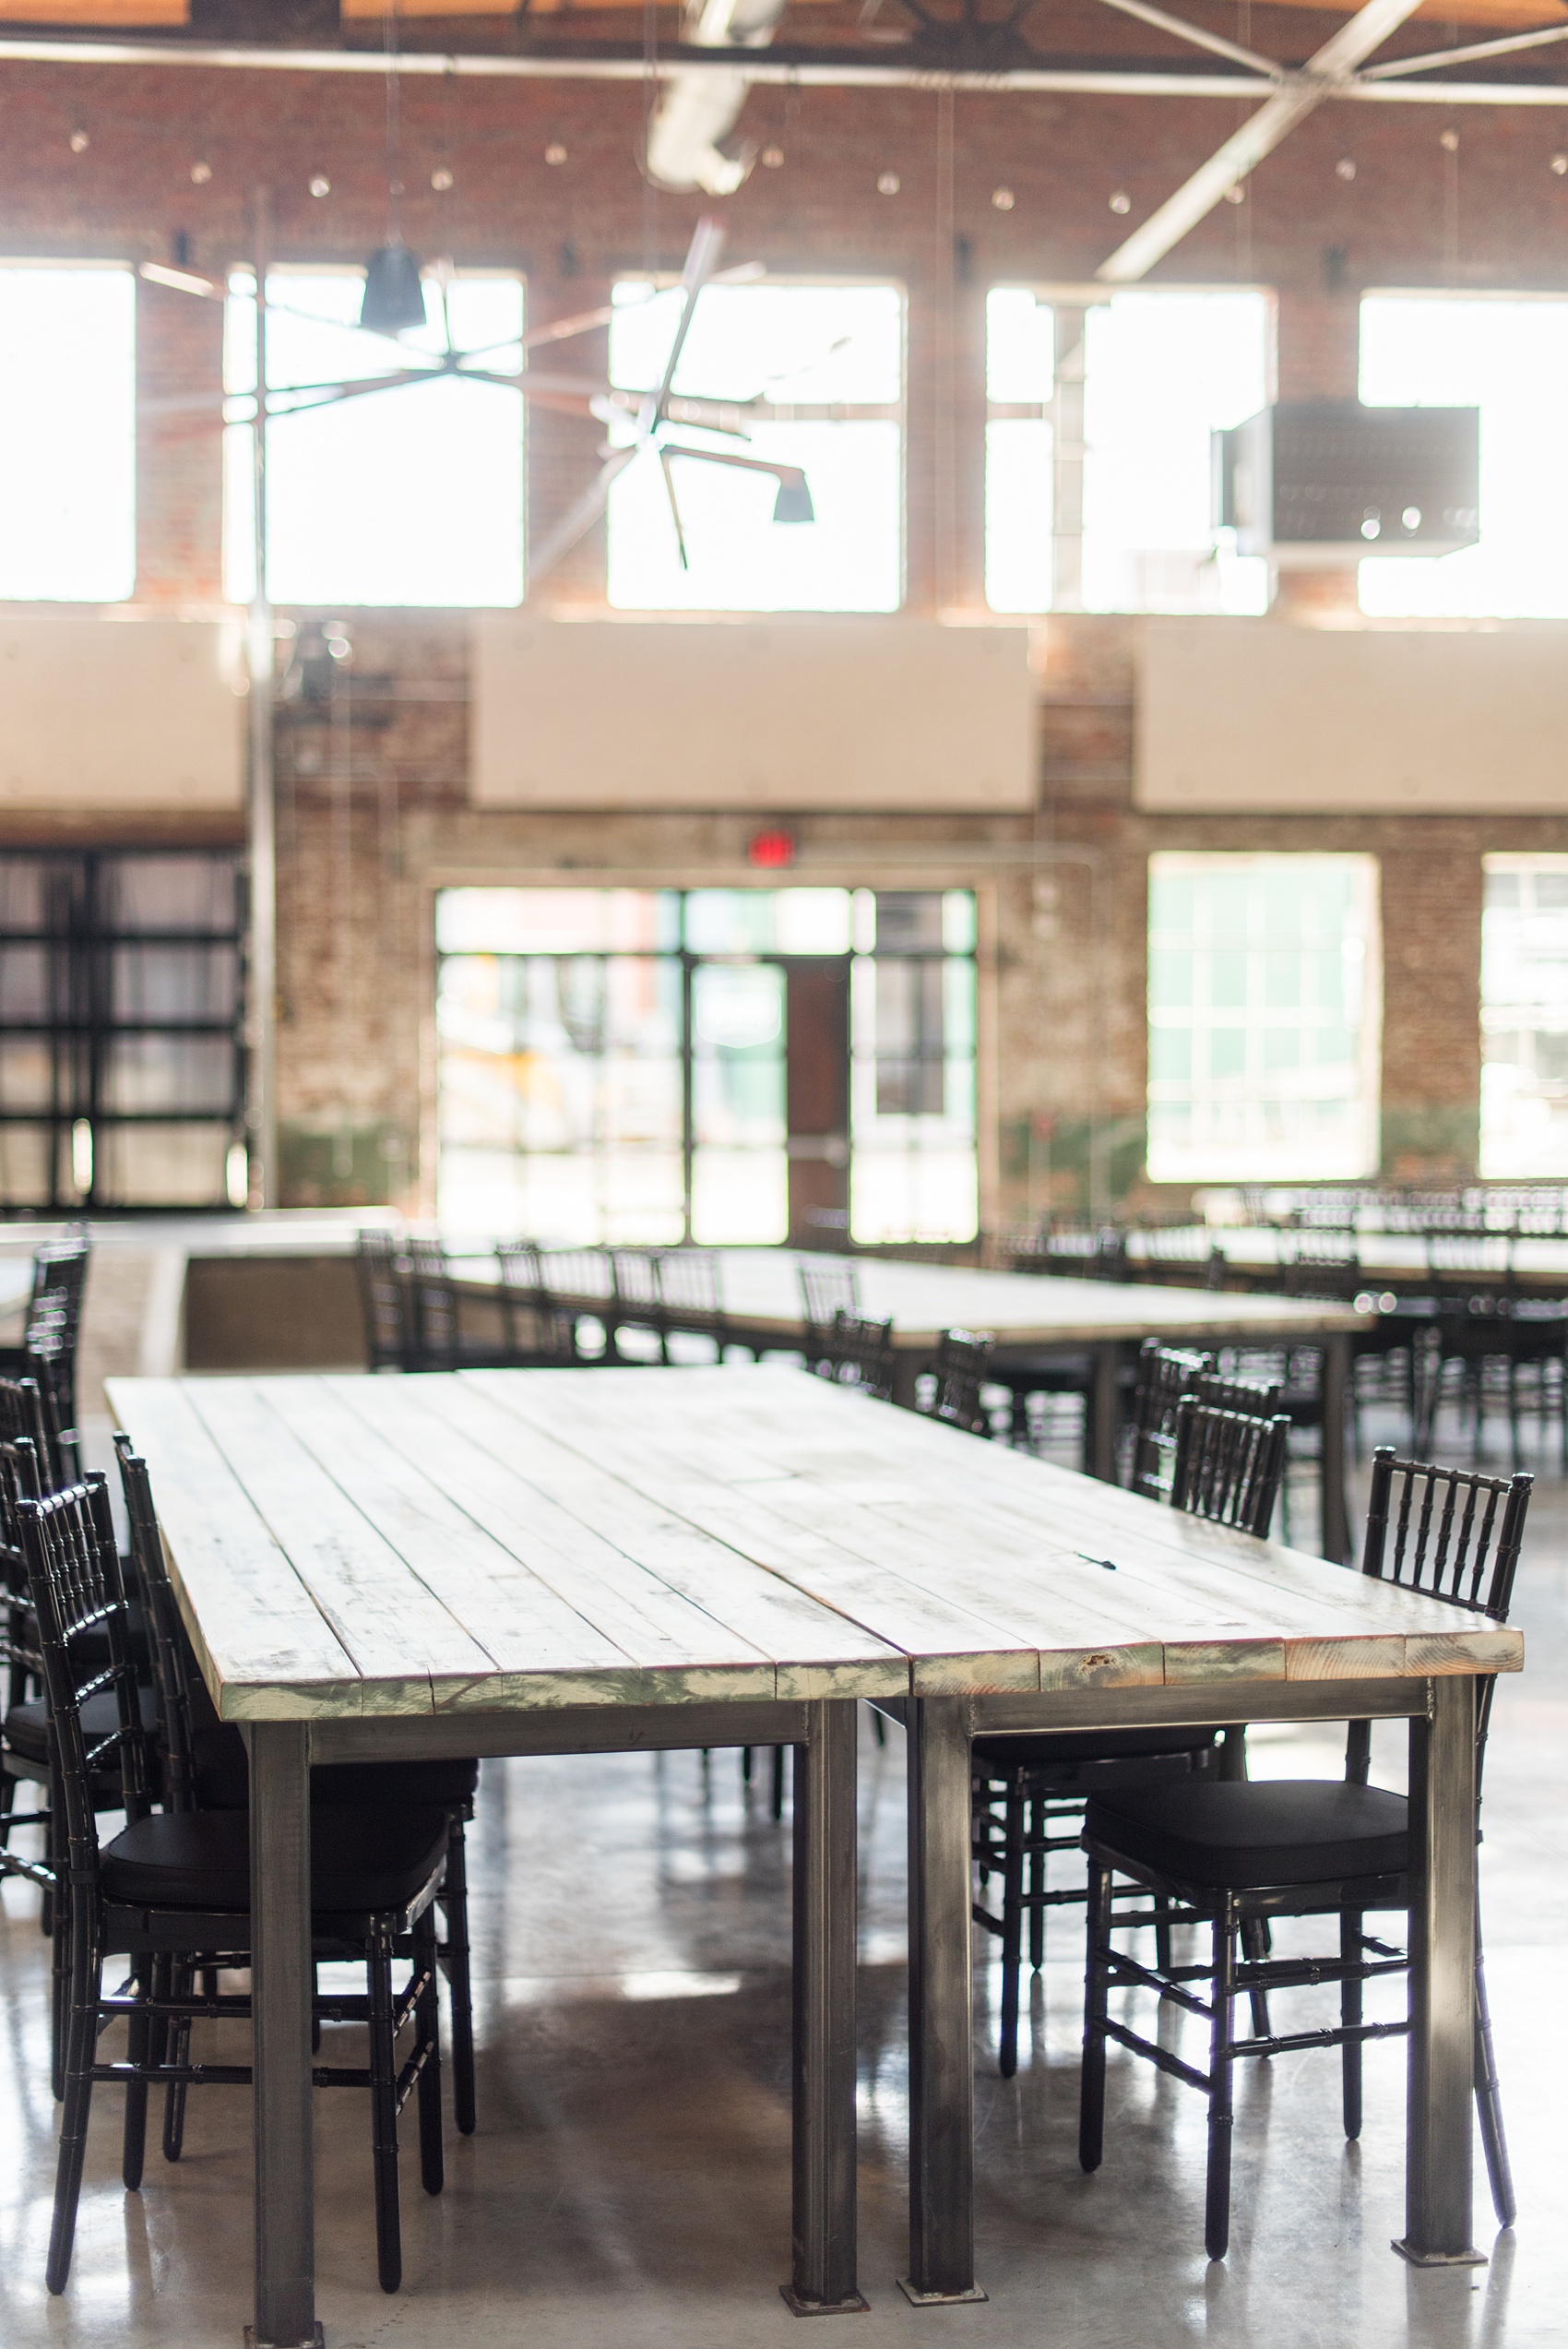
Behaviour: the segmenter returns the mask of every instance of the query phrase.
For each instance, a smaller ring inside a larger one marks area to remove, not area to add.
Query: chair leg
[[[52,2295],[63,2294],[69,2272],[83,2168],[92,2089],[91,2069],[95,2059],[102,1964],[90,1939],[85,1913],[73,1939],[73,1959],[65,2019],[64,2061],[64,2110],[58,2152],[55,2192],[47,2269],[47,2286]]]
[[[1111,1878],[1110,1870],[1091,1859],[1087,1896],[1085,2029],[1080,2087],[1079,2162],[1085,2172],[1093,2173],[1101,2164],[1103,2150],[1106,2056],[1104,2026],[1108,2005],[1111,1917]]]
[[[122,2175],[126,2190],[136,2191],[141,2186],[144,2165],[148,2083],[144,2077],[127,2081],[125,2093]],[[127,2025],[127,2056],[129,2063],[145,2073],[151,2053],[151,2018],[144,2009],[132,2015]],[[160,1960],[142,1960],[132,1976],[135,1994],[143,2000],[158,1993],[166,1971]]]
[[[184,2081],[172,2081],[167,2087],[162,2138],[162,2151],[165,2161],[176,2164],[182,2156],[187,2088]],[[184,2017],[172,2026],[169,2040],[171,2058],[177,2065],[184,2065],[190,2060],[191,2020]],[[191,1996],[195,1971],[184,1961],[174,1961],[170,1973],[171,1995],[179,1997]]]
[[[1242,1952],[1249,1964],[1262,1964],[1267,1954],[1265,1920],[1260,1917],[1243,1919],[1241,1928]],[[1254,2034],[1263,2038],[1270,2035],[1269,2011],[1266,1990],[1254,1987],[1249,1994],[1251,2012]]]
[[[742,1783],[749,1785],[752,1781],[754,1767],[754,1747],[745,1745],[741,1751],[741,1769]]]
[[[1230,2055],[1235,1962],[1236,1922],[1232,1901],[1226,1897],[1214,1922],[1211,2043],[1208,2123],[1208,2154],[1206,2207],[1206,2247],[1211,2261],[1225,2258],[1229,2246],[1229,2209],[1233,2115],[1233,2061]]]
[[[379,2281],[384,2293],[397,2292],[401,2279],[397,2132],[396,2056],[393,2030],[390,1936],[379,1927],[367,1951],[370,2017],[370,2061],[375,2212]]]
[[[786,1747],[777,1745],[772,1750],[772,1765],[770,1807],[770,1817],[776,1822],[782,1821],[784,1802],[786,1759]]]
[[[1362,2042],[1347,2039],[1341,2045],[1344,2131],[1348,2141],[1359,2140],[1362,2124]],[[1341,1962],[1348,1964],[1361,1962],[1363,1921],[1361,1913],[1343,1912],[1340,1920]],[[1360,2025],[1363,2009],[1363,1983],[1360,1975],[1345,1977],[1341,1985],[1341,2023],[1348,2030]]]
[[[1172,1961],[1170,1914],[1171,1905],[1168,1895],[1157,1894],[1152,1897],[1157,1922],[1155,1926],[1156,1955],[1156,1970],[1162,1973],[1169,1973]]]
[[[1015,1779],[1009,1784],[1004,1809],[1004,1847],[1002,1916],[1002,1988],[999,2041],[999,2072],[1004,2079],[1012,2078],[1016,2071],[1020,1966],[1023,1926],[1022,1898],[1024,1862],[1022,1850],[1026,1803]]]
[[[1482,1952],[1478,1921],[1475,1976],[1475,2093],[1491,2195],[1499,2226],[1512,2227],[1517,2210],[1503,2116]]]
[[[426,2048],[417,2084],[422,2185],[429,2195],[441,2193],[444,2184],[444,2156],[439,2036],[440,2027],[439,1978],[434,1908],[422,1918],[413,1937],[414,1963],[424,1978],[416,2005],[416,2025],[422,2046]]]
[[[1043,1966],[1045,1952],[1046,1911],[1044,1902],[1049,1881],[1049,1854],[1041,1847],[1030,1853],[1028,1882],[1031,1902],[1028,1918],[1030,1971],[1038,1974]],[[1033,1844],[1042,1846],[1049,1824],[1045,1804],[1038,1798],[1028,1806],[1029,1838]]]
[[[879,1748],[885,1748],[887,1741],[886,1722],[882,1712],[873,1706],[871,1710],[874,1738]]]
[[[456,2125],[460,2134],[472,2135],[476,2126],[475,2070],[465,1832],[462,1813],[455,1811],[449,1824],[445,1883],[441,1898],[446,1922],[445,1952],[451,2019],[453,2093]]]

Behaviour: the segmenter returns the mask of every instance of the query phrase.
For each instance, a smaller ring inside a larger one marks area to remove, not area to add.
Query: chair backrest
[[[1289,1417],[1225,1410],[1185,1394],[1177,1404],[1175,1457],[1170,1502],[1180,1510],[1261,1536],[1267,1535],[1282,1480],[1289,1425]]]
[[[1145,1340],[1140,1349],[1139,1376],[1134,1401],[1130,1489],[1159,1501],[1169,1497],[1170,1472],[1174,1456],[1177,1403],[1195,1377],[1212,1369],[1213,1355],[1196,1350],[1170,1347],[1153,1337]]]
[[[62,1471],[74,1471],[77,1461],[76,1362],[80,1317],[91,1250],[84,1227],[77,1227],[59,1241],[42,1246],[34,1256],[32,1287],[24,1330],[23,1345],[38,1365],[37,1375],[53,1405],[56,1445]]]
[[[160,1736],[164,1757],[164,1792],[167,1807],[181,1812],[196,1808],[194,1735],[186,1663],[186,1638],[168,1570],[146,1462],[135,1453],[129,1437],[118,1430],[113,1437],[129,1527],[132,1562],[139,1586],[149,1639]]]
[[[64,1844],[73,1893],[90,1893],[96,1887],[97,1846],[93,1781],[117,1763],[126,1818],[141,1818],[150,1807],[149,1783],[135,1676],[126,1605],[105,1479],[95,1474],[60,1493],[19,1505],[24,1551],[37,1618],[51,1728],[51,1755],[57,1802],[64,1814],[64,1836],[55,1829],[56,1851]],[[71,1654],[71,1642],[100,1629],[106,1634],[110,1660],[78,1680]],[[115,1698],[115,1727],[105,1735],[88,1738],[81,1712],[89,1699],[109,1690]]]
[[[494,1252],[502,1288],[535,1305],[542,1302],[545,1294],[544,1277],[540,1251],[537,1244],[529,1241],[515,1240],[496,1243]]]
[[[1507,1621],[1534,1478],[1525,1471],[1506,1478],[1401,1460],[1391,1446],[1375,1449],[1361,1562],[1361,1573],[1408,1588],[1499,1623]],[[1370,1723],[1351,1723],[1346,1775],[1365,1783],[1370,1758]],[[1479,1675],[1477,1719],[1477,1779],[1478,1799],[1495,1675]]]
[[[992,1334],[950,1328],[940,1332],[933,1367],[935,1386],[926,1414],[973,1434],[991,1436],[991,1425],[980,1401],[980,1389],[996,1341]]]
[[[1223,1376],[1217,1372],[1206,1370],[1197,1374],[1190,1382],[1189,1390],[1199,1402],[1228,1412],[1271,1418],[1279,1409],[1284,1386],[1279,1381],[1253,1381]]]
[[[797,1262],[797,1269],[805,1330],[805,1351],[808,1365],[831,1375],[835,1369],[832,1349],[836,1318],[840,1312],[855,1318],[860,1312],[858,1269],[852,1259],[839,1263]]]
[[[0,1445],[28,1444],[31,1449],[36,1495],[57,1488],[66,1481],[57,1448],[57,1432],[48,1393],[37,1379],[0,1377]]]
[[[411,1236],[408,1243],[409,1291],[412,1311],[413,1359],[410,1366],[422,1372],[452,1371],[458,1366],[458,1308],[457,1292],[444,1245],[438,1238]]]
[[[892,1400],[896,1362],[891,1318],[881,1320],[861,1318],[840,1307],[835,1312],[827,1339],[827,1359],[833,1377],[839,1383],[852,1385],[884,1401]]]
[[[412,1357],[411,1334],[405,1272],[399,1251],[389,1234],[381,1230],[362,1230],[358,1235],[356,1262],[369,1366],[372,1372],[409,1369]]]
[[[613,1294],[613,1274],[610,1253],[601,1247],[588,1246],[556,1248],[540,1251],[540,1275],[546,1295],[554,1300],[585,1298],[608,1301]]]
[[[610,1250],[614,1302],[657,1319],[660,1304],[659,1265],[655,1252],[647,1248],[614,1247]]]
[[[1337,1297],[1353,1294],[1360,1281],[1360,1242],[1354,1229],[1306,1225],[1282,1240],[1283,1287],[1287,1295]]]
[[[667,1318],[688,1315],[695,1318],[707,1329],[721,1320],[722,1309],[719,1259],[714,1251],[683,1247],[662,1252],[657,1261],[659,1293]]]
[[[1096,1234],[1094,1253],[1087,1269],[1090,1277],[1103,1280],[1126,1281],[1131,1277],[1132,1269],[1128,1247],[1128,1235],[1126,1230],[1114,1226],[1103,1226]]]
[[[579,1359],[576,1341],[576,1317],[556,1306],[551,1296],[541,1251],[535,1243],[524,1241],[498,1242],[495,1249],[509,1350],[520,1365],[573,1365]]]
[[[1514,1240],[1511,1233],[1490,1232],[1481,1227],[1459,1228],[1429,1226],[1425,1237],[1428,1270],[1441,1297],[1447,1295],[1463,1301],[1468,1306],[1492,1301],[1504,1306],[1514,1285]]]

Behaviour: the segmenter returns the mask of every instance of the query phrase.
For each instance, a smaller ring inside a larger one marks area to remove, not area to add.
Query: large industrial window
[[[1488,855],[1482,933],[1480,1173],[1486,1178],[1560,1178],[1568,1174],[1568,855]]]
[[[1568,301],[1394,293],[1367,296],[1360,312],[1360,397],[1368,404],[1479,406],[1479,542],[1444,557],[1368,558],[1359,566],[1360,607],[1377,616],[1568,616],[1568,571],[1561,554],[1568,525],[1568,453],[1561,423],[1568,400]]]
[[[1148,1174],[1154,1181],[1350,1179],[1372,1174],[1379,1162],[1379,996],[1376,862],[1356,855],[1172,853],[1150,858],[1148,930]]]
[[[517,391],[435,368],[446,343],[473,354],[469,367],[515,372],[520,365],[524,289],[517,276],[460,272],[443,282],[425,279],[426,327],[393,340],[355,327],[364,291],[361,272],[268,272],[267,371],[269,390],[277,395],[267,437],[268,589],[275,602],[313,605],[516,605],[523,593],[523,402]],[[242,602],[253,592],[254,517],[250,427],[240,422],[225,436],[225,591]],[[255,383],[255,277],[232,278],[225,349],[225,380],[232,409],[244,411]],[[364,382],[429,363],[434,379],[307,406],[309,386]],[[301,412],[287,413],[290,389],[299,392]]]
[[[246,1203],[243,1038],[243,876],[232,854],[52,853],[0,854],[0,1204],[8,1209],[221,1207]]]
[[[609,601],[629,609],[892,611],[902,600],[902,422],[904,312],[901,293],[890,285],[715,285],[703,291],[671,388],[677,395],[739,401],[758,396],[779,412],[755,423],[737,414],[745,440],[681,423],[670,445],[798,465],[804,472],[814,520],[775,520],[778,482],[768,474],[671,455],[668,487],[659,458],[648,449],[615,480],[609,502]],[[683,310],[679,287],[652,291],[645,280],[617,283],[610,340],[611,376],[620,389],[645,389],[659,383]],[[634,428],[625,419],[612,425],[610,440],[625,445]],[[683,569],[670,489],[679,510],[688,567]]]
[[[12,599],[109,602],[129,597],[135,585],[135,283],[128,267],[0,264],[0,596]]]
[[[636,890],[449,888],[437,898],[440,1212],[449,1227],[563,1240],[737,1243],[967,1239],[976,1231],[974,901],[968,891],[878,892],[834,888]]]
[[[1211,435],[1256,412],[1270,398],[1270,309],[1266,295],[1253,290],[1130,291],[1114,294],[1081,312],[1082,333],[1063,311],[1063,398],[1074,400],[1082,379],[1082,443],[1072,417],[1057,451],[1057,313],[1028,289],[996,288],[987,303],[986,594],[992,610],[1039,612],[1058,602],[1102,611],[1257,613],[1267,607],[1266,564],[1234,554],[1234,533],[1212,529]],[[1053,587],[1053,476],[1058,454],[1081,472],[1082,531],[1070,566],[1078,581],[1075,596]]]

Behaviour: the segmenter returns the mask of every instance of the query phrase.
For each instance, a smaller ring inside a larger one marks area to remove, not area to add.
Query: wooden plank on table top
[[[687,1416],[677,1435],[664,1420],[648,1438],[623,1425],[618,1454],[628,1475],[689,1517],[726,1533],[754,1556],[840,1604],[859,1604],[880,1628],[890,1603],[901,1608],[900,1628],[932,1636],[931,1608],[958,1609],[1014,1646],[1051,1654],[1051,1685],[1073,1685],[1079,1675],[1142,1684],[1163,1676],[1162,1640],[1213,1636],[1217,1608],[1166,1580],[1162,1586],[1120,1592],[1090,1566],[1048,1537],[1051,1558],[1042,1564],[1039,1533],[1004,1535],[1004,1556],[957,1519],[922,1523],[917,1515],[849,1505],[809,1478],[778,1477],[735,1491],[708,1477],[689,1454],[707,1452],[700,1416]],[[1284,1676],[1278,1609],[1236,1611],[1229,1590],[1221,1594],[1233,1622],[1231,1672]],[[593,1442],[569,1396],[552,1397],[531,1381],[520,1389],[513,1382],[517,1406],[557,1428],[564,1441]],[[907,1616],[911,1589],[925,1593],[924,1620],[913,1626]],[[805,1553],[791,1528],[804,1530],[816,1545]],[[952,1643],[952,1622],[944,1621],[939,1634]]]
[[[857,1557],[826,1532],[791,1524],[742,1489],[732,1492],[688,1473],[669,1475],[669,1462],[631,1430],[616,1429],[614,1457],[639,1491],[658,1491],[661,1502],[693,1526],[700,1525],[766,1574],[860,1626],[866,1634],[907,1654],[951,1662],[966,1686],[1036,1686],[1034,1652],[986,1619],[944,1597],[906,1582],[876,1562]],[[521,1427],[546,1432],[553,1444],[584,1451],[588,1467],[606,1433],[590,1419],[585,1427],[571,1387],[563,1390],[552,1374],[466,1373],[460,1384],[489,1400],[505,1425],[496,1440],[514,1443]],[[607,1374],[595,1372],[591,1384],[597,1387]]]
[[[860,1458],[862,1436],[876,1431],[900,1455],[894,1477],[905,1497],[893,1515],[916,1532],[943,1530],[937,1556],[956,1558],[983,1532],[1027,1567],[1042,1536],[1052,1549],[1098,1541],[1109,1514],[1130,1595],[1141,1583],[1158,1612],[1142,1628],[1178,1631],[1165,1617],[1173,1568],[1194,1600],[1212,1607],[1205,1627],[1285,1640],[1287,1663],[1297,1640],[1328,1635],[1391,1642],[1378,1656],[1378,1670],[1398,1673],[1403,1641],[1413,1630],[1452,1644],[1465,1628],[1450,1607],[1169,1509],[1069,1473],[985,1446],[956,1430],[860,1402],[877,1421],[855,1420],[851,1458]],[[839,1396],[824,1383],[774,1372],[766,1386],[703,1373],[674,1373],[703,1378],[704,1408],[670,1423],[671,1390],[664,1381],[663,1408],[638,1415],[655,1422],[648,1438],[683,1464],[694,1452],[715,1474],[754,1474],[755,1456],[744,1457],[748,1437],[772,1451],[775,1466],[795,1473],[747,1489],[786,1515],[837,1526],[840,1539],[862,1547],[859,1520],[823,1460],[831,1425],[848,1426],[859,1399]],[[940,1496],[943,1478],[929,1476],[933,1453],[950,1469],[967,1469],[959,1483],[963,1513],[956,1522]],[[1186,1642],[1173,1663],[1182,1678],[1204,1668],[1198,1643]],[[766,1396],[775,1413],[765,1431],[742,1403]],[[997,1509],[1002,1486],[1024,1507]],[[922,1569],[901,1552],[897,1568],[918,1576]],[[1048,1485],[1051,1504],[1048,1527],[1039,1522]],[[992,1591],[984,1611],[1007,1618]]]
[[[459,1685],[494,1673],[494,1661],[418,1578],[265,1400],[265,1379],[188,1380],[184,1389],[194,1409],[362,1676],[365,1709],[431,1710],[438,1684]]]
[[[291,1684],[299,1691],[296,1711],[359,1710],[361,1677],[357,1668],[193,1408],[186,1388],[175,1379],[114,1378],[105,1384],[112,1408],[146,1461],[182,1610],[209,1692],[221,1713],[243,1702],[244,1690]]]
[[[791,1675],[788,1693],[828,1693],[821,1674],[830,1673],[844,1694],[895,1694],[909,1684],[904,1657],[847,1618],[768,1577],[722,1542],[680,1520],[608,1470],[602,1470],[491,1402],[477,1381],[419,1381],[425,1434],[440,1449],[432,1463],[461,1507],[504,1543],[524,1542],[533,1569],[580,1610],[605,1626],[639,1663]],[[397,1398],[381,1392],[398,1382],[343,1380],[354,1407],[372,1424],[412,1425]]]
[[[550,1703],[592,1702],[604,1681],[632,1670],[635,1659],[533,1573],[516,1544],[504,1544],[451,1500],[422,1465],[421,1420],[416,1401],[379,1431],[350,1407],[354,1387],[373,1383],[383,1389],[394,1382],[298,1377],[268,1378],[266,1401],[405,1564],[486,1652],[498,1673],[471,1685],[471,1701],[493,1706],[514,1701],[542,1677],[550,1680]]]

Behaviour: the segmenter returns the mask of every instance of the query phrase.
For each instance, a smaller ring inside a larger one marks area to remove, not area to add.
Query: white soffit
[[[1035,700],[1025,627],[954,627],[902,617],[778,617],[742,622],[553,621],[513,614],[476,614],[470,726],[472,799],[477,805],[517,807],[813,809],[875,808],[1020,810],[1034,804]]]
[[[1134,802],[1148,810],[1533,812],[1568,810],[1568,631],[1550,628],[1317,629],[1267,619],[1145,621],[1139,629]]]
[[[124,810],[237,807],[242,804],[244,704],[233,689],[235,631],[223,622],[104,618],[12,611],[0,614],[0,805]]]

